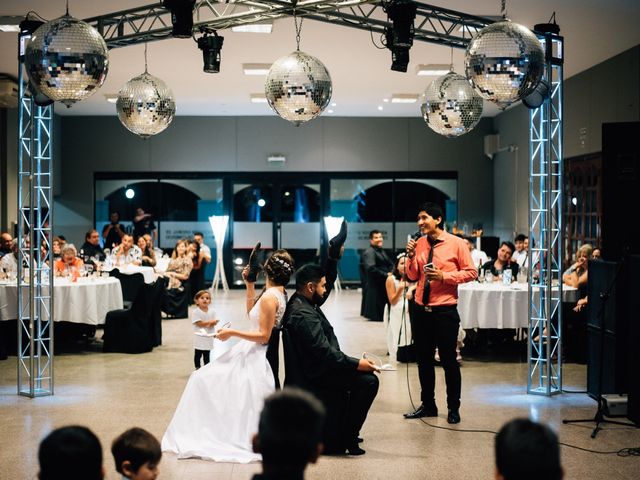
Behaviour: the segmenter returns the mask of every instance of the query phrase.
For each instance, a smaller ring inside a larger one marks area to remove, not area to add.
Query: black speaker
[[[640,187],[640,122],[625,122],[623,123],[605,123],[602,127],[602,222],[601,230],[603,257],[608,260],[618,261],[624,256],[626,251],[640,255],[640,225],[629,216],[630,209],[637,204],[637,197]]]
[[[628,381],[628,418],[640,427],[640,374],[638,373],[640,368],[640,323],[638,320],[638,313],[640,310],[640,277],[633,274],[629,276],[629,292],[634,292],[634,294],[628,296],[627,309],[627,316],[630,320],[629,322],[627,348],[629,354]],[[640,272],[640,256],[629,256],[629,272]]]
[[[629,346],[627,341],[628,323],[627,293],[628,289],[628,263],[597,261],[590,261],[589,266],[587,330],[588,334],[588,348],[587,391],[590,396],[597,398],[599,393],[605,394],[614,393],[627,393],[628,381],[627,383]],[[602,387],[601,392],[599,386],[601,368],[602,370]]]

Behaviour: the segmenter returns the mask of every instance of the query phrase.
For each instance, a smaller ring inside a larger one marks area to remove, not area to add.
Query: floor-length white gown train
[[[274,377],[266,358],[266,346],[250,341],[241,340],[226,352],[207,365],[193,372],[188,382],[172,419],[162,439],[162,450],[177,453],[180,458],[197,457],[216,461],[245,463],[261,460],[261,456],[252,452],[251,437],[257,432],[259,417],[265,398],[275,390]],[[281,321],[286,305],[285,295],[276,287],[266,290],[249,313],[250,330],[258,330],[260,303],[266,296],[274,296],[278,302],[276,323]]]

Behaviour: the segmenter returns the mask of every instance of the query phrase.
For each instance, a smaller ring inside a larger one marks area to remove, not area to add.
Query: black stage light
[[[391,51],[392,59],[391,70],[401,72],[407,72],[409,61],[409,53],[410,47],[396,45],[395,42],[394,29],[389,27],[385,32],[385,40],[386,38],[385,46]]]
[[[417,7],[416,4],[408,0],[393,0],[383,7],[393,25],[393,44],[397,47],[405,47],[409,48],[413,45],[414,29],[414,20],[416,16]]]
[[[164,7],[170,11],[173,28],[172,33],[173,36],[179,38],[189,38],[192,36],[193,22],[193,12],[195,4],[195,0],[163,0]]]
[[[206,34],[197,40],[198,48],[202,50],[203,54],[203,71],[209,73],[219,73],[220,69],[221,55],[221,50],[223,45],[224,37],[218,36],[216,32],[213,32],[213,36]]]

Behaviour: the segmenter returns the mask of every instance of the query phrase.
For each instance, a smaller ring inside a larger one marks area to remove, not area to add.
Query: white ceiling
[[[251,104],[249,94],[263,92],[264,77],[250,77],[242,74],[242,63],[271,63],[278,58],[295,50],[295,38],[293,18],[276,20],[272,34],[235,33],[228,30],[218,32],[225,37],[220,74],[203,73],[201,52],[192,39],[171,39],[150,43],[148,47],[149,73],[162,78],[172,89],[176,98],[178,115],[237,115],[244,116],[275,115],[266,104]],[[302,27],[301,50],[319,58],[327,67],[333,79],[333,113],[323,113],[332,116],[407,117],[420,116],[418,103],[409,105],[384,103],[384,99],[396,93],[422,93],[431,79],[415,75],[415,65],[429,63],[448,64],[451,52],[449,48],[416,41],[410,52],[411,60],[407,74],[390,71],[390,51],[375,48],[369,32],[307,20]],[[514,21],[530,27],[537,23],[546,23],[554,11],[565,40],[565,79],[640,43],[640,0],[511,0],[507,2],[508,16]],[[144,70],[144,45],[138,45],[111,50],[109,74],[103,87],[92,97],[67,109],[61,105],[55,108],[62,115],[115,115],[115,106],[105,101],[105,94],[116,93],[126,81]],[[153,0],[70,0],[70,14],[81,19],[153,3]],[[65,0],[1,0],[0,15],[23,15],[32,10],[48,20],[64,14]],[[500,0],[432,0],[427,3],[462,12],[483,16],[500,14]],[[0,32],[0,73],[17,74],[17,34]],[[454,50],[454,66],[459,73],[463,70],[463,50]],[[497,114],[497,109],[488,107],[485,101],[485,114]],[[375,43],[380,46],[379,35],[374,35]]]

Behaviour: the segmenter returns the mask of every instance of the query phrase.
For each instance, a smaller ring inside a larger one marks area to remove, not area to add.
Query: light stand
[[[341,226],[343,221],[344,221],[344,217],[340,217],[326,216],[324,220],[325,229],[327,233],[328,239],[334,238],[340,231]],[[339,273],[336,274],[336,279],[334,283],[334,288],[337,292],[342,290],[340,281],[339,277]]]
[[[564,419],[562,424],[590,422],[595,422],[595,426],[591,434],[591,438],[595,438],[599,431],[602,429],[601,424],[606,423],[625,426],[635,427],[634,424],[624,422],[609,420],[605,418],[604,409],[604,404],[602,392],[602,388],[604,372],[604,349],[605,343],[604,324],[604,313],[606,309],[606,305],[611,293],[617,282],[617,280],[625,262],[626,254],[625,254],[619,264],[611,281],[606,290],[600,293],[601,304],[597,316],[602,327],[602,331],[599,348],[599,367],[597,387],[598,391],[597,400],[597,409],[594,418],[570,420]]]
[[[220,282],[225,293],[229,290],[229,289],[224,269],[223,258],[223,250],[224,240],[229,220],[229,216],[225,215],[223,216],[210,216],[209,220],[215,240],[216,248],[216,263],[215,272],[211,288],[212,294],[218,289]]]

